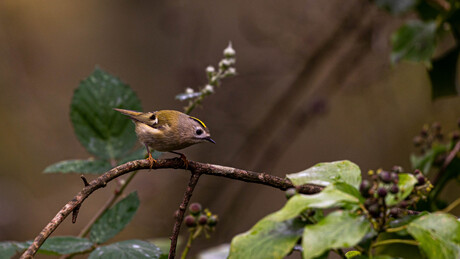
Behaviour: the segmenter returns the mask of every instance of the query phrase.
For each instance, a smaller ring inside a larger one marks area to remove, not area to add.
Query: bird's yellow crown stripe
[[[205,128],[207,128],[205,124],[200,120],[197,118],[190,116],[190,118],[196,121],[200,124]]]

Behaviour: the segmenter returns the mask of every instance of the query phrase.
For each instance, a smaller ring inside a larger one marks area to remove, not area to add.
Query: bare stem
[[[23,254],[20,258],[32,258],[44,242],[76,207],[82,204],[84,200],[90,196],[95,191],[106,186],[107,183],[127,173],[143,169],[150,169],[150,162],[147,160],[135,160],[116,167],[110,170],[93,180],[78,193],[73,199],[68,202],[44,228],[36,237],[31,245]],[[287,179],[263,173],[254,172],[235,168],[189,161],[187,170],[195,174],[202,174],[219,176],[241,181],[261,184],[282,190],[295,187],[291,181]],[[179,158],[163,159],[159,160],[153,165],[152,169],[162,169],[166,168],[181,169],[186,169],[183,161]],[[299,193],[308,194],[312,194],[320,192],[323,188],[322,186],[308,184],[296,187]]]
[[[171,244],[168,259],[172,259],[175,258],[176,249],[178,236],[179,236],[180,229],[184,216],[187,207],[189,203],[191,197],[200,177],[201,173],[192,170],[192,173],[182,201],[179,207],[179,211],[176,215],[176,220],[173,229],[173,233],[171,239]]]
[[[389,240],[385,240],[374,243],[372,246],[373,247],[384,245],[393,244],[405,244],[417,246],[420,244],[418,242],[414,240],[398,239],[387,239]]]

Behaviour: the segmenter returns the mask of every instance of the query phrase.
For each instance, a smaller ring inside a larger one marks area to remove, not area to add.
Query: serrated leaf
[[[411,222],[408,226],[407,231],[420,243],[419,247],[425,254],[429,258],[460,258],[460,222],[452,215],[444,213],[435,213],[423,216]]]
[[[371,229],[369,221],[362,215],[354,215],[347,211],[335,211],[316,224],[314,225],[307,225],[304,229],[302,240],[303,254],[304,259],[314,258],[322,254],[329,249],[340,248],[346,248],[351,247],[359,243],[361,240],[368,232]]]
[[[113,110],[113,108],[119,108],[142,111],[139,99],[129,86],[125,84],[117,78],[99,69],[95,69],[91,75],[80,83],[79,87],[75,90],[72,101],[70,115],[74,128],[76,134],[80,142],[89,152],[102,159],[117,159],[121,157],[131,149],[137,141],[133,123],[123,115]]]
[[[432,95],[431,94],[432,99],[447,96],[455,96],[459,94],[458,89],[457,77],[458,77],[457,69],[457,65],[460,51],[460,47],[457,46],[442,56],[433,60],[432,67],[429,71],[429,75],[431,83]]]
[[[396,63],[401,60],[405,60],[417,62],[422,62],[429,66],[430,60],[434,52],[436,45],[436,36],[437,24],[433,21],[425,22],[417,20],[408,21],[408,22],[399,28],[392,36],[391,43],[392,41],[392,48],[391,59],[392,63]]]
[[[236,258],[270,258],[274,259],[279,258],[284,258],[287,254],[291,252],[294,246],[301,237],[303,228],[305,224],[298,219],[291,219],[284,221],[279,221],[272,213],[261,220],[247,232],[236,236],[232,240],[230,250],[229,259]]]
[[[392,14],[395,15],[401,14],[407,12],[413,8],[417,3],[419,1],[415,0],[375,0],[375,4],[381,8],[385,9]]]
[[[291,197],[282,209],[278,211],[273,214],[278,221],[282,221],[290,219],[298,216],[299,214],[307,209],[321,209],[342,206],[346,204],[359,204],[360,201],[359,198],[344,192],[336,188],[335,189],[335,185],[328,185],[324,190],[317,194],[309,195],[298,194]]]
[[[93,244],[90,240],[86,238],[82,238],[71,236],[59,236],[55,237],[51,237],[46,240],[37,252],[41,253],[59,255],[83,252],[91,248]]]
[[[129,259],[148,258],[159,259],[162,253],[160,249],[151,243],[139,240],[128,240],[104,246],[99,247],[91,253],[88,259],[114,259],[112,258],[121,259]]]
[[[126,197],[104,213],[94,224],[91,228],[90,235],[90,240],[96,243],[100,244],[105,242],[117,234],[130,222],[137,210],[140,204],[136,190]]]
[[[56,163],[47,167],[44,171],[44,173],[76,173],[83,174],[81,173],[88,174],[101,174],[111,169],[111,166],[109,162],[104,160],[100,160],[67,160]]]
[[[297,186],[305,184],[314,184],[326,186],[332,183],[339,182],[343,182],[349,184],[358,189],[361,181],[361,171],[357,165],[349,161],[345,160],[346,161],[340,161],[325,163],[320,163],[310,168],[300,172],[292,174],[288,174],[286,177],[291,180],[293,184]]]
[[[395,205],[402,201],[403,200],[408,196],[409,196],[413,189],[415,184],[417,183],[417,180],[414,175],[410,174],[399,174],[399,180],[397,185],[399,189],[399,191],[397,194],[393,194],[389,193],[388,194],[385,198],[386,205],[390,206]]]

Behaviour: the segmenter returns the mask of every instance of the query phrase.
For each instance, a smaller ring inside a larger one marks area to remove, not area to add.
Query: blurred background
[[[0,2],[0,199],[0,241],[11,240],[23,241],[33,239],[58,210],[84,186],[78,174],[42,174],[44,167],[61,160],[86,158],[90,156],[78,142],[69,119],[69,108],[74,88],[98,66],[129,84],[139,96],[145,111],[164,109],[182,110],[186,104],[175,100],[174,96],[188,87],[196,89],[206,83],[205,67],[209,65],[216,65],[222,57],[222,51],[231,40],[236,51],[238,76],[224,80],[220,88],[191,114],[208,124],[217,145],[197,145],[183,151],[189,159],[263,172],[281,176],[303,170],[317,163],[347,159],[359,165],[362,171],[399,165],[410,171],[409,156],[413,150],[412,139],[425,123],[439,121],[447,131],[454,129],[460,114],[460,97],[450,97],[431,101],[430,82],[423,64],[405,63],[392,67],[389,61],[391,33],[410,17],[396,18],[366,0],[292,1],[119,1],[45,1],[5,0]],[[233,236],[247,230],[265,215],[281,208],[285,201],[284,192],[267,187],[208,176],[203,176],[192,198],[219,215],[220,222],[211,240],[199,239],[192,249],[192,253],[230,241]],[[127,191],[138,190],[141,205],[134,219],[115,240],[146,239],[171,236],[174,214],[181,200],[190,175],[181,169],[141,172],[135,179]],[[112,194],[114,187],[113,183],[90,196],[83,204],[76,225],[68,219],[56,230],[55,235],[76,235]],[[441,197],[451,202],[459,193],[453,184],[447,187]],[[460,216],[459,208],[452,213]]]

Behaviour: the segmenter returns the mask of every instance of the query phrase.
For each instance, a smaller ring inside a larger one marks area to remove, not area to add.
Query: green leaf
[[[72,101],[70,115],[74,128],[76,134],[80,142],[89,152],[102,159],[117,159],[121,157],[133,147],[137,140],[134,130],[134,126],[132,122],[120,113],[113,110],[113,108],[119,108],[142,111],[140,101],[136,95],[129,87],[117,78],[99,69],[95,69],[93,73],[86,79],[81,82],[79,86],[75,91]]]
[[[437,24],[433,21],[425,22],[417,20],[408,21],[408,22],[397,30],[392,36],[392,48],[391,59],[392,63],[396,63],[403,59],[406,60],[425,63],[426,65],[430,65],[430,60],[434,52],[436,45],[436,36]]]
[[[81,173],[94,174],[101,174],[111,169],[111,166],[109,162],[104,160],[65,160],[67,161],[62,161],[49,166],[44,170],[44,173],[76,173],[83,174]]]
[[[399,189],[399,191],[397,194],[393,194],[389,193],[388,194],[385,199],[387,206],[391,206],[397,204],[403,200],[408,196],[409,196],[413,189],[415,184],[417,183],[417,181],[414,175],[410,174],[399,174],[399,180],[397,185]]]
[[[93,244],[90,240],[86,238],[82,238],[71,236],[59,236],[55,237],[51,237],[46,240],[40,248],[38,252],[49,254],[61,255],[68,254],[77,253],[85,251],[91,248]]]
[[[280,210],[274,213],[274,217],[281,221],[287,220],[298,216],[302,212],[310,208],[329,208],[342,206],[348,204],[359,204],[360,200],[354,196],[337,189],[335,185],[328,185],[324,190],[319,193],[311,195],[307,195],[299,194],[295,195],[289,199],[285,206]]]
[[[104,246],[99,247],[91,253],[88,259],[110,259],[114,258],[119,259],[131,259],[146,258],[150,258],[159,259],[162,253],[160,249],[151,243],[139,240],[128,240]]]
[[[428,258],[460,258],[460,222],[452,215],[444,213],[435,213],[423,216],[411,222],[408,226],[408,231],[420,244],[420,248]]]
[[[300,238],[305,224],[298,219],[288,219],[290,220],[280,222],[274,214],[270,214],[261,220],[247,232],[234,237],[231,243],[229,259],[236,258],[270,258],[274,259],[279,258],[283,258],[290,253],[297,242]]]
[[[411,158],[410,158],[412,166],[414,169],[418,169],[422,171],[425,175],[427,175],[431,168],[433,163],[438,155],[439,155],[448,151],[450,146],[450,144],[442,144],[436,143],[434,144],[433,144],[432,148],[428,150],[423,155],[419,156],[411,155]]]
[[[382,8],[394,15],[396,15],[404,13],[410,10],[416,5],[418,1],[416,0],[375,0],[375,4],[381,8]]]
[[[430,79],[431,83],[432,95],[432,99],[447,96],[455,96],[459,94],[458,89],[457,79],[458,75],[457,70],[457,65],[460,51],[460,47],[457,46],[442,56],[433,60],[432,64],[432,68],[429,72]]]
[[[361,255],[361,252],[357,251],[347,251],[349,252],[345,253],[345,257],[348,259],[355,258]]]
[[[287,178],[291,180],[293,184],[297,186],[305,184],[314,184],[326,186],[332,183],[343,182],[349,184],[358,189],[361,181],[361,171],[357,165],[349,161],[345,160],[346,161],[340,161],[325,163],[320,163],[310,168],[300,172],[292,174],[288,174]]]
[[[313,225],[307,225],[304,229],[302,240],[303,254],[304,259],[314,258],[322,254],[329,249],[340,248],[346,248],[351,247],[359,243],[361,240],[371,229],[369,221],[362,215],[355,215],[345,211],[334,211],[317,224]]]
[[[3,242],[0,242],[0,258],[11,258],[15,255],[23,252],[27,247],[25,243],[18,242],[12,241],[7,241]]]
[[[90,237],[91,241],[100,244],[105,242],[117,234],[130,222],[133,217],[139,206],[139,201],[138,196],[136,190],[126,197],[104,213],[95,223],[91,228]]]

